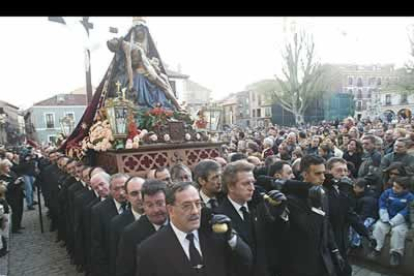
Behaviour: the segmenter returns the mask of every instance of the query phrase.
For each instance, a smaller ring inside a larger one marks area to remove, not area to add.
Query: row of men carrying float
[[[147,179],[120,174],[110,176],[101,168],[91,168],[57,153],[50,153],[50,160],[45,159],[41,166],[44,195],[51,214],[52,230],[58,229],[58,240],[65,244],[72,260],[80,271],[85,271],[85,275],[193,275],[200,273],[207,275],[280,275],[284,276],[309,275],[352,275],[352,269],[347,260],[343,234],[348,228],[332,230],[327,213],[332,200],[336,201],[330,187],[327,193],[321,185],[312,185],[317,173],[324,173],[324,160],[320,157],[312,155],[302,157],[301,168],[305,182],[291,181],[284,182],[282,191],[276,182],[269,187],[255,185],[256,181],[253,173],[255,166],[245,160],[237,160],[241,155],[234,154],[226,165],[226,160],[220,157],[215,160],[203,160],[191,172],[185,165],[179,164],[169,169],[161,168],[150,172]],[[344,195],[340,191],[342,208],[355,230],[375,247],[375,241],[357,215],[352,212]],[[346,165],[341,158],[335,158],[326,165],[331,172]],[[280,160],[269,167],[279,167]]]

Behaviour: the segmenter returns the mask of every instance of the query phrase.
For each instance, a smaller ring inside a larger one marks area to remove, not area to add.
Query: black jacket
[[[216,213],[226,215],[231,219],[233,228],[236,230],[239,235],[251,248],[253,256],[253,260],[252,275],[260,276],[270,275],[270,266],[267,254],[269,248],[270,234],[268,231],[273,222],[269,216],[265,208],[264,203],[254,206],[248,203],[250,216],[253,223],[253,229],[247,229],[246,225],[236,210],[227,197],[225,197],[217,209]]]
[[[188,276],[192,276],[201,275],[192,268],[189,260],[177,238],[171,226],[165,227],[144,241],[138,246],[137,255],[137,276],[169,276],[173,275]],[[219,238],[211,232],[199,231],[199,236],[204,265],[202,275],[209,276],[245,275],[250,269],[252,261],[252,255],[249,247],[244,243],[242,239],[237,239],[237,244],[235,249],[231,250],[227,242]],[[231,274],[234,271],[239,274]]]
[[[355,196],[356,200],[356,206],[355,210],[358,215],[360,216],[363,221],[367,218],[369,217],[371,218],[378,219],[378,200],[377,200],[375,192],[370,190],[366,190],[368,189],[367,187],[363,194]]]
[[[109,258],[111,275],[115,275],[116,268],[116,264],[118,245],[119,239],[122,232],[125,228],[127,226],[133,222],[135,221],[134,215],[130,209],[129,209],[118,215],[112,218],[110,228],[110,246],[109,250],[110,254]]]
[[[125,227],[121,234],[120,239],[118,245],[118,252],[116,260],[116,276],[134,276],[136,269],[136,249],[139,244],[146,239],[155,233],[156,231],[153,225],[149,221],[147,216],[143,215],[140,219],[136,221]]]
[[[109,276],[110,274],[109,260],[110,252],[110,225],[112,218],[119,214],[114,201],[115,200],[110,196],[103,201],[92,207],[91,222],[91,245],[92,276]]]

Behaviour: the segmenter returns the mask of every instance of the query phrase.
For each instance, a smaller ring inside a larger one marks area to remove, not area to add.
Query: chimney
[[[65,100],[65,96],[63,94],[59,94],[58,96],[57,94],[57,103],[63,103]]]

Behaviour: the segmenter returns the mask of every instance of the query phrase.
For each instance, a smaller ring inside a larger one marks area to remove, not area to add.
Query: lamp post
[[[93,93],[92,89],[91,74],[90,53],[89,45],[85,47],[85,64],[86,82],[87,102],[88,106],[92,99],[92,95]],[[83,17],[81,21],[80,22],[84,27],[86,31],[88,40],[89,42],[89,30],[94,28],[93,23],[89,22],[89,17]],[[55,22],[61,24],[66,25],[66,23],[63,17],[49,17],[48,20],[52,22]],[[118,33],[118,29],[114,27],[110,27],[108,32],[114,33]]]

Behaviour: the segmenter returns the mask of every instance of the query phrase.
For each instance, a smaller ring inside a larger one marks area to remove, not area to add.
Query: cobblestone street
[[[9,275],[6,271],[7,263],[7,257],[0,260],[0,276],[4,275],[13,276],[80,276],[84,274],[76,273],[75,266],[71,265],[65,248],[60,247],[58,243],[55,243],[56,236],[56,232],[49,232],[49,221],[45,214],[45,208],[42,208],[44,221],[44,231],[43,235],[40,230],[38,206],[35,211],[25,211],[23,218],[23,225],[26,229],[22,231],[22,234],[14,235],[11,238],[10,253],[8,254],[9,262],[8,269]],[[391,274],[381,271],[375,272],[360,266],[353,265],[353,276],[400,276],[396,274]]]
[[[45,233],[41,234],[40,227],[38,205],[35,211],[24,211],[22,226],[27,229],[22,230],[22,234],[14,235],[11,238],[11,243],[9,257],[9,276],[77,276],[83,275],[76,272],[75,266],[71,265],[65,248],[60,247],[55,241],[56,237],[56,232],[49,232],[49,221],[45,214],[45,208],[42,208]]]

